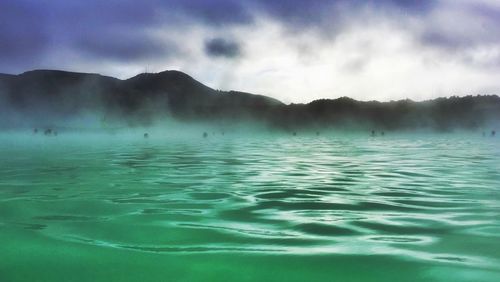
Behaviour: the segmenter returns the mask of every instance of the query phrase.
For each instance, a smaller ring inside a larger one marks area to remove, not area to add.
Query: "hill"
[[[358,101],[345,97],[334,99],[317,100],[307,104],[294,104],[286,105],[279,101],[265,96],[235,91],[219,91],[202,84],[187,74],[177,71],[166,71],[158,73],[144,73],[125,80],[91,73],[81,73],[51,70],[35,70],[16,75],[0,74],[0,127],[33,126],[56,125],[80,116],[92,115],[97,119],[108,122],[122,122],[128,125],[148,125],[164,117],[186,121],[255,121],[286,129],[335,127],[353,128],[404,129],[430,128],[441,130],[449,130],[455,128],[478,128],[500,121],[500,99],[497,95],[441,98],[420,102],[405,100],[386,102],[372,101],[368,102]]]
[[[90,113],[99,115],[101,119],[112,121],[124,121],[130,125],[147,125],[153,122],[156,118],[168,116],[180,120],[210,120],[226,118],[237,119],[252,119],[261,120],[265,117],[261,114],[267,112],[272,108],[283,103],[274,99],[259,95],[254,95],[249,93],[229,91],[217,91],[202,84],[186,74],[178,71],[166,71],[158,73],[146,73],[124,80],[94,74],[47,70],[37,70],[23,73],[19,75],[0,75],[0,100],[4,114],[4,127],[8,119],[12,124],[22,119],[25,123],[40,123],[53,124],[60,120]],[[17,121],[6,116],[17,116]]]

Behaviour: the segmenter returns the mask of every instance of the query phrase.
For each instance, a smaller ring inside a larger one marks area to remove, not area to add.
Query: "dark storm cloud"
[[[119,37],[115,35],[110,41],[108,38],[101,40],[92,37],[83,39],[77,42],[77,48],[89,56],[96,58],[109,59],[121,61],[122,60],[137,60],[167,56],[171,55],[176,49],[169,45],[167,46],[149,38],[144,36],[133,36],[125,35]]]
[[[162,23],[160,18],[153,6],[145,5],[138,5],[132,1],[124,0],[108,0],[106,1],[67,1],[56,7],[52,12],[56,19],[52,24],[52,30],[55,30],[55,36],[57,40],[65,43],[67,47],[78,52],[88,58],[130,61],[140,60],[149,57],[163,56],[171,53],[172,44],[165,44],[147,32],[149,28],[153,28]]]
[[[383,1],[372,1],[375,3],[379,3],[379,5],[383,5],[390,6],[404,10],[414,13],[425,13],[429,11],[437,5],[438,1],[436,0],[387,0]]]
[[[449,19],[449,24],[440,26],[424,24],[424,31],[420,37],[423,44],[437,47],[445,49],[449,51],[456,51],[465,48],[474,47],[485,44],[500,44],[500,31],[497,26],[500,26],[500,8],[496,7],[492,7],[483,3],[467,3],[455,8],[461,8],[457,12],[467,12],[468,18],[456,19],[460,16],[465,16],[462,14],[457,15],[456,18]]]
[[[311,0],[307,1],[299,0],[276,0],[272,1],[262,0],[257,0],[254,5],[259,11],[279,20],[285,23],[288,27],[297,28],[323,28],[335,29],[336,25],[341,25],[350,20],[356,14],[352,12],[358,10],[368,7],[381,13],[390,11],[398,13],[403,13],[407,15],[418,15],[423,14],[431,10],[437,1],[431,0],[381,0],[377,1],[365,0],[360,1],[342,0]]]
[[[212,1],[198,0],[187,1],[183,0],[171,0],[165,1],[155,0],[140,2],[128,0],[48,1],[20,0],[1,0],[0,5],[0,72],[15,72],[43,66],[43,62],[53,65],[58,63],[50,60],[57,54],[71,53],[82,56],[87,61],[107,59],[127,63],[132,63],[148,58],[173,56],[180,49],[169,39],[153,37],[149,31],[161,29],[181,30],[195,23],[201,23],[212,26],[218,26],[249,23],[252,19],[247,9],[243,5],[241,1],[219,0]]]
[[[229,24],[247,24],[252,22],[253,18],[251,12],[248,8],[247,2],[239,0],[214,0],[210,1],[202,0],[192,0],[188,1],[184,0],[172,0],[170,1],[165,1],[163,7],[174,13],[180,13],[196,21],[201,21],[206,24],[218,26]]]
[[[237,57],[241,55],[241,51],[240,47],[238,43],[234,41],[222,38],[215,38],[205,42],[205,50],[206,54],[213,57],[220,57],[233,58]]]
[[[55,0],[47,2],[28,0],[1,0],[0,5],[0,72],[17,72],[42,67],[51,55],[63,59],[61,54],[68,50],[87,56],[92,53],[89,59],[100,59],[106,56],[127,60],[140,58],[144,53],[160,54],[162,50],[157,42],[153,42],[139,30],[155,23],[153,7],[135,8],[130,1],[88,1],[84,2]],[[48,64],[53,65],[58,63],[49,60]]]
[[[152,36],[149,31],[161,29],[181,31],[194,24],[214,29],[223,32],[226,28],[236,25],[249,25],[254,23],[257,18],[264,16],[278,22],[287,30],[315,29],[320,31],[318,36],[329,38],[328,34],[338,34],[344,30],[346,23],[355,23],[363,20],[357,12],[367,8],[374,13],[378,13],[397,22],[410,16],[419,18],[424,31],[415,35],[425,45],[446,48],[490,42],[496,43],[500,42],[500,34],[496,28],[500,23],[500,13],[497,8],[493,8],[485,4],[469,4],[466,12],[483,22],[484,32],[471,34],[465,33],[451,33],[437,26],[426,24],[428,15],[445,0],[363,0],[359,1],[341,0],[255,0],[251,1],[229,0],[156,0],[144,1],[126,0],[46,1],[24,0],[1,0],[0,5],[0,72],[11,72],[21,68],[28,69],[39,66],[39,62],[43,63],[48,53],[52,54],[64,51],[82,55],[86,60],[99,62],[104,58],[125,63],[133,63],[147,58],[175,56],[180,54],[178,50],[182,43],[175,44],[167,39]],[[219,56],[232,57],[239,55],[241,47],[234,42],[222,40],[212,40],[202,46],[210,56]],[[461,23],[457,20],[455,29],[461,29]]]
[[[32,9],[36,4],[32,6],[27,3],[6,0],[0,2],[0,70],[5,69],[18,69],[22,68],[26,65],[36,64],[38,59],[42,56],[48,46],[49,40],[48,31],[44,29],[45,24],[38,9]]]
[[[135,30],[131,30],[126,32],[122,30],[107,29],[100,32],[88,32],[83,34],[73,41],[72,47],[88,57],[98,58],[119,61],[132,61],[146,59],[168,57],[177,54],[178,48],[176,44],[170,41],[160,41],[152,36]]]

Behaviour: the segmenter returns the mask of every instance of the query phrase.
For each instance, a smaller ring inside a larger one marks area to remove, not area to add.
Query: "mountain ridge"
[[[0,100],[4,113],[2,118],[4,125],[15,123],[20,116],[26,120],[38,121],[50,118],[55,123],[59,120],[90,112],[96,113],[106,120],[123,121],[130,125],[149,125],[161,116],[186,121],[259,121],[275,127],[291,129],[298,128],[337,127],[371,127],[389,129],[415,128],[428,127],[440,130],[448,130],[455,127],[466,128],[475,128],[500,121],[500,98],[496,95],[437,98],[418,102],[407,99],[387,102],[371,101],[360,101],[347,97],[332,99],[319,99],[303,104],[285,104],[278,100],[267,96],[231,90],[227,91],[216,90],[207,86],[185,73],[173,69],[156,73],[142,73],[126,79],[120,79],[95,73],[88,73],[41,69],[24,72],[18,75],[0,74]]]

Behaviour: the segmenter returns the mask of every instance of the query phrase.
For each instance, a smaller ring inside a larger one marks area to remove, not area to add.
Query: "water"
[[[128,136],[61,136],[1,135],[0,140],[0,281],[500,281],[500,139],[466,134],[449,134],[435,135],[394,135],[372,138],[362,134],[340,134],[294,137],[282,134],[236,137],[231,135],[187,138],[170,138],[153,135],[148,139]]]

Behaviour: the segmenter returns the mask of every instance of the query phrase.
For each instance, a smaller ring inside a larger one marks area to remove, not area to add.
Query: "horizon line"
[[[205,86],[210,88],[215,91],[226,92],[240,92],[254,95],[258,95],[277,100],[278,101],[285,105],[306,105],[318,101],[332,101],[346,98],[358,102],[363,102],[367,103],[371,102],[384,103],[390,103],[408,101],[418,103],[433,101],[439,99],[443,99],[473,97],[495,97],[500,98],[500,95],[495,93],[483,94],[477,94],[452,95],[440,96],[428,99],[416,100],[408,97],[395,100],[358,100],[345,95],[336,97],[315,99],[308,102],[292,102],[286,103],[277,98],[264,94],[254,93],[233,89],[226,90],[213,88],[204,83],[187,73],[183,71],[175,69],[168,69],[157,72],[140,72],[134,75],[124,79],[109,75],[102,74],[97,72],[91,72],[77,71],[62,69],[41,68],[39,69],[34,69],[21,72],[16,74],[0,72],[0,75],[15,76],[19,76],[31,72],[43,71],[52,72],[60,72],[77,74],[94,75],[116,79],[121,81],[125,81],[136,77],[140,75],[147,74],[155,75],[167,72],[176,72],[181,73],[204,85]]]

